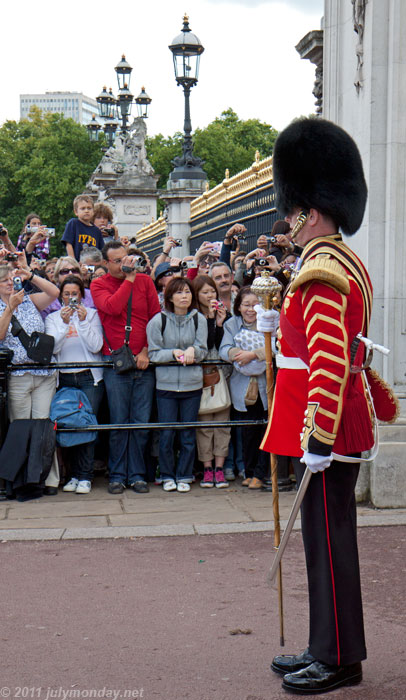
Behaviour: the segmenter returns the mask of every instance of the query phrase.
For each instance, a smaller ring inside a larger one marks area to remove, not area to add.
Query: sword
[[[290,535],[292,530],[300,507],[304,497],[312,475],[312,473],[307,466],[302,478],[286,527],[279,545],[276,549],[276,554],[273,562],[268,574],[267,579],[268,583],[272,586],[279,569],[279,566]]]

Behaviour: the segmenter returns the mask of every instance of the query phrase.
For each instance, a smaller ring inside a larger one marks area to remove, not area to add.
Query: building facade
[[[77,92],[47,92],[43,94],[24,94],[20,95],[20,118],[23,119],[28,117],[31,107],[35,105],[45,113],[60,113],[67,118],[71,118],[75,121],[86,126],[91,121],[94,114],[99,115],[99,108],[96,100]]]

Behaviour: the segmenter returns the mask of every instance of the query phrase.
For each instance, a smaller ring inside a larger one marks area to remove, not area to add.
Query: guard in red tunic
[[[316,118],[296,120],[279,135],[274,148],[273,169],[278,208],[294,229],[299,217],[305,222],[295,240],[303,249],[298,272],[286,294],[281,311],[279,335],[278,371],[272,414],[262,446],[267,451],[292,457],[298,483],[307,465],[313,473],[302,506],[302,532],[306,557],[310,607],[309,647],[300,655],[275,657],[270,668],[283,676],[283,688],[290,692],[312,694],[332,690],[343,685],[354,685],[362,680],[361,660],[366,659],[356,531],[356,510],[354,490],[359,470],[360,453],[373,447],[371,411],[362,375],[353,370],[363,364],[364,346],[357,341],[357,335],[367,336],[372,304],[372,285],[362,262],[342,240],[340,230],[350,236],[357,231],[362,221],[367,195],[360,154],[352,138],[342,129],[330,122]],[[353,456],[353,462],[339,461],[344,457]]]

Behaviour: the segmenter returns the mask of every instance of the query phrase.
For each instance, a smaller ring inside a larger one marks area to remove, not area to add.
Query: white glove
[[[279,324],[279,318],[280,314],[276,309],[264,310],[260,304],[256,304],[254,308],[257,314],[257,330],[261,332],[269,332],[272,336],[276,337],[277,332]]]
[[[303,456],[300,460],[300,462],[305,464],[309,468],[312,473],[323,472],[327,468],[328,468],[333,460],[333,455],[320,455],[316,454],[306,451],[305,450]]]

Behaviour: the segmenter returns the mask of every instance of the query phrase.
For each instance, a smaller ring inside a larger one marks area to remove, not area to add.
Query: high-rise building
[[[47,92],[44,94],[24,94],[20,95],[20,118],[27,118],[30,110],[33,105],[48,113],[61,113],[67,118],[72,118],[77,122],[86,125],[91,121],[94,114],[99,115],[99,108],[96,100],[77,92]]]

